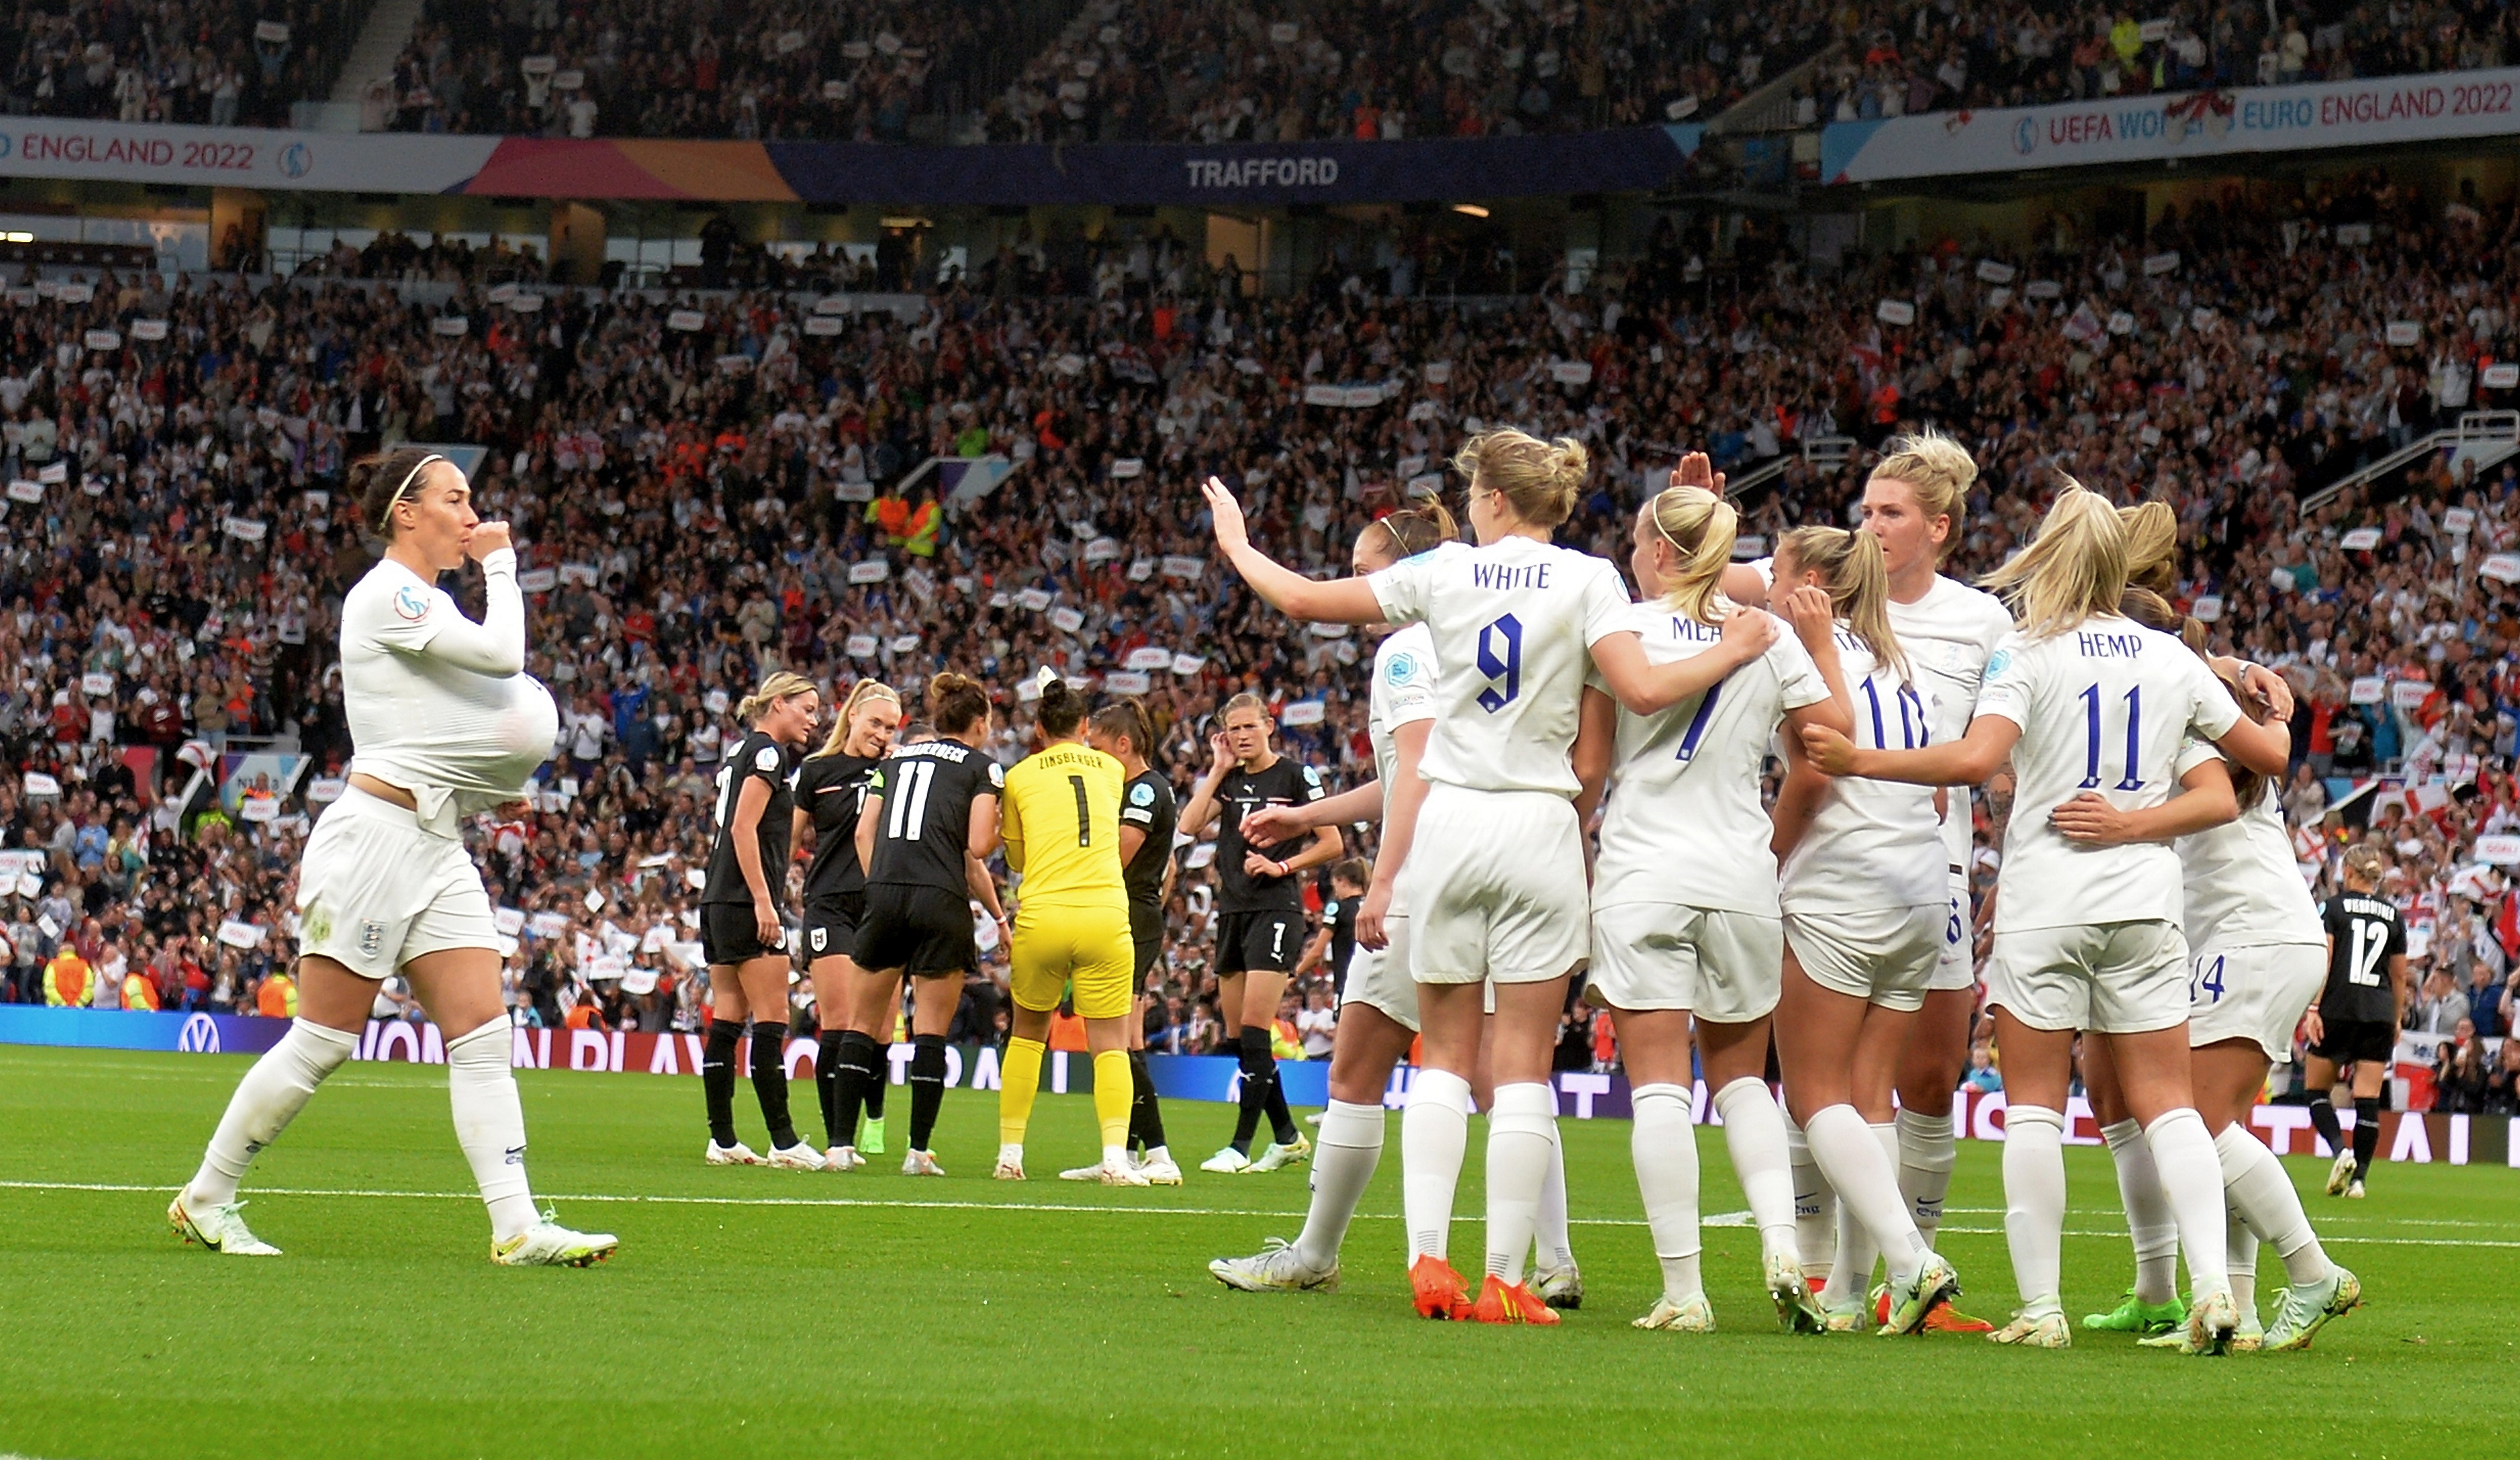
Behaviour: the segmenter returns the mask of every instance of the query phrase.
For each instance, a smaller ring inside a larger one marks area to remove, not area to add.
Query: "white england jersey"
[[[533,774],[554,752],[559,727],[557,708],[546,686],[515,667],[523,661],[522,606],[512,552],[501,551],[484,561],[486,621],[478,626],[464,616],[451,596],[388,557],[381,560],[344,596],[340,639],[345,713],[355,751],[349,768],[411,791],[421,800],[423,820],[434,820],[450,801],[459,814],[516,801]]]
[[[1484,791],[1546,791],[1572,799],[1581,789],[1568,758],[1578,729],[1581,695],[1591,665],[1589,646],[1613,633],[1632,631],[1624,583],[1607,560],[1520,536],[1481,547],[1448,544],[1373,573],[1369,581],[1389,623],[1427,625],[1442,673],[1436,695],[1441,712],[1420,767],[1426,780]]]
[[[1374,654],[1369,703],[1368,733],[1387,807],[1398,761],[1394,732],[1403,725],[1437,720],[1437,668],[1431,632],[1421,623],[1400,628],[1384,638]]]
[[[1925,595],[1912,603],[1889,602],[1891,626],[1928,706],[1933,742],[1950,743],[1964,735],[1988,662],[1999,644],[2013,629],[2013,619],[1999,597],[1938,575]],[[1967,866],[1971,850],[1972,818],[1967,791],[1954,787],[1941,834],[1947,866]]]
[[[2180,857],[2172,848],[2151,843],[2095,848],[2067,841],[2049,822],[2048,810],[2092,789],[2128,812],[2158,806],[2176,790],[2178,754],[2188,736],[2215,741],[2231,730],[2241,712],[2203,662],[2179,640],[2115,616],[2102,616],[2044,640],[2012,632],[1989,660],[1974,713],[2010,719],[2023,732],[2012,754],[2017,789],[2007,834],[1996,926],[2000,932],[2145,919],[2179,920],[2182,907]]]
[[[1808,652],[1792,632],[1781,632],[1758,660],[1742,665],[1704,694],[1648,717],[1619,710],[1613,779],[1601,829],[1594,897],[1597,907],[1631,903],[1677,905],[1775,916],[1778,913],[1777,870],[1770,845],[1773,823],[1761,801],[1760,771],[1784,713],[1828,699],[1829,691]],[[1629,609],[1648,659],[1658,665],[1692,658],[1720,643],[1721,632],[1651,602]]]
[[[2183,929],[2192,953],[2272,945],[2323,945],[2325,928],[2296,862],[2292,842],[2272,787],[2234,821],[2179,839],[2175,845],[2183,872],[2184,902]],[[2190,740],[2176,762],[2181,774],[2222,754],[2215,746]]]
[[[1868,911],[1884,907],[1943,906],[1949,894],[1933,788],[1854,777],[1833,778],[1808,827],[1781,870],[1780,898],[1786,911]],[[1834,638],[1853,701],[1854,741],[1860,748],[1913,750],[1931,743],[1931,698],[1877,662],[1863,642],[1841,625]]]

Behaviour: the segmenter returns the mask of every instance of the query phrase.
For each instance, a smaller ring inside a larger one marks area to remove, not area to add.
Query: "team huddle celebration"
[[[2276,1449],[2462,1453],[2510,1377],[2495,1303],[2520,1241],[2520,11],[2478,0],[22,0],[0,33],[0,1460],[881,1455],[1521,1455],[2083,1449],[2194,1460]]]
[[[1273,748],[1266,698],[1228,699],[1186,796],[1148,759],[1155,728],[1139,700],[1094,701],[1048,665],[1030,680],[1031,750],[1008,768],[988,756],[992,703],[974,680],[947,671],[910,695],[870,678],[832,690],[779,670],[734,709],[744,732],[720,765],[699,922],[711,1001],[703,1076],[708,1164],[856,1172],[883,1148],[881,1093],[906,987],[913,1046],[903,1175],[935,1176],[950,1028],[986,923],[1009,948],[1011,1003],[993,1178],[1018,1182],[1055,1015],[1083,1022],[1102,1161],[1058,1174],[1110,1186],[1181,1185],[1134,1013],[1161,949],[1177,846],[1217,827],[1216,972],[1241,1066],[1234,1138],[1199,1170],[1227,1176],[1312,1163],[1311,1205],[1298,1237],[1209,1264],[1217,1281],[1254,1294],[1332,1291],[1356,1208],[1381,1158],[1393,1067],[1416,1059],[1400,1126],[1408,1287],[1427,1319],[1553,1326],[1582,1303],[1550,1063],[1572,996],[1610,1012],[1632,1086],[1634,1172],[1662,1284],[1635,1327],[1688,1334],[1717,1327],[1703,1279],[1695,1090],[1708,1090],[1760,1244],[1761,1280],[1788,1333],[1978,1332],[1996,1344],[2063,1349],[2064,1109],[2079,1078],[2116,1162],[2138,1273],[2118,1309],[2084,1320],[2184,1354],[2299,1350],[2362,1299],[2359,1278],[2327,1257],[2284,1170],[2245,1122],[2299,1031],[2329,1063],[2388,1057],[2405,940],[2360,848],[2326,910],[2314,904],[2269,786],[2286,771],[2292,692],[2280,675],[2202,648],[2204,630],[2172,607],[2178,524],[2166,506],[2125,508],[2065,479],[2032,540],[1975,588],[1937,572],[1978,469],[1962,446],[1930,432],[1889,440],[1864,488],[1858,526],[1801,525],[1740,563],[1736,513],[1705,456],[1689,455],[1635,515],[1625,567],[1551,541],[1587,486],[1585,448],[1498,427],[1460,445],[1460,514],[1436,492],[1374,518],[1354,543],[1351,577],[1312,579],[1271,558],[1221,480],[1202,487],[1217,552],[1257,597],[1293,622],[1383,630],[1370,663],[1373,779],[1338,795]],[[461,816],[521,797],[560,729],[551,693],[523,672],[522,617],[507,523],[479,520],[461,469],[410,447],[356,467],[359,508],[387,551],[344,600],[341,651],[354,759],[299,872],[299,1016],[244,1080],[168,1218],[181,1236],[223,1254],[277,1256],[242,1219],[239,1183],[354,1045],[380,979],[399,971],[443,1030],[458,1136],[481,1186],[498,1263],[593,1265],[619,1241],[563,1227],[532,1199],[489,898],[455,829]],[[1977,1015],[1969,794],[2003,772],[2015,782],[1983,999],[2005,1073],[2004,1219],[2018,1307],[2001,1326],[1960,1312],[1961,1274],[1933,1245],[1957,1155],[1952,1103]],[[1341,823],[1379,825],[1372,866],[1344,869],[1356,907],[1318,1145],[1293,1123],[1271,1034],[1304,933],[1301,876],[1342,856]],[[815,1083],[827,1145],[800,1136],[789,1104],[787,1012],[799,963],[823,1014]],[[1451,1234],[1473,1110],[1487,1115],[1484,1250],[1465,1277]],[[767,1153],[738,1139],[734,1086],[746,1035]],[[469,557],[481,565],[488,608],[476,623],[434,581]],[[2336,1167],[2359,1185],[2371,1154],[2367,1120]],[[2282,1264],[2271,1305],[2255,1292],[2262,1245]]]

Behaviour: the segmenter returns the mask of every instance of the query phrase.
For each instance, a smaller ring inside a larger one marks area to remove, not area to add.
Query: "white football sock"
[[[1763,1261],[1780,1254],[1793,1258],[1797,1250],[1794,1192],[1783,1116],[1765,1081],[1755,1077],[1743,1077],[1727,1084],[1712,1097],[1724,1127],[1730,1158],[1761,1234]]]
[[[2308,1219],[2298,1194],[2278,1161],[2266,1146],[2235,1124],[2227,1128],[2214,1139],[2230,1210],[2257,1235],[2275,1247],[2284,1263],[2289,1281],[2296,1286],[2325,1282],[2335,1270]]]
[[[2226,1212],[2220,1161],[2200,1114],[2184,1106],[2160,1115],[2146,1128],[2145,1136],[2171,1211],[2175,1213],[2192,1292],[2198,1299],[2228,1290],[2225,1237]]]
[[[1899,1141],[1899,1185],[1909,1204],[1912,1221],[1928,1246],[1932,1247],[1957,1161],[1957,1139],[1953,1115],[1929,1116],[1903,1109],[1895,1119]]]
[[[1689,1087],[1673,1084],[1654,1084],[1632,1090],[1632,1155],[1654,1250],[1664,1276],[1664,1297],[1678,1305],[1703,1294],[1700,1266],[1702,1247],[1699,1219],[1699,1168]]]
[[[2129,1118],[2102,1128],[2101,1133],[2114,1161],[2122,1204],[2127,1217],[2136,1262],[2134,1290],[2137,1301],[2149,1305],[2165,1304],[2175,1298],[2180,1236],[2140,1124]]]
[[[1788,1164],[1793,1184],[1799,1260],[1806,1277],[1831,1278],[1843,1238],[1835,1193],[1811,1154],[1805,1129],[1786,1116]]]
[[[1465,1156],[1469,1084],[1460,1075],[1427,1067],[1417,1074],[1405,1105],[1402,1126],[1404,1210],[1411,1261],[1426,1255],[1449,1261],[1449,1229],[1457,1184]]]
[[[299,1019],[292,1022],[281,1040],[255,1062],[238,1085],[206,1149],[202,1167],[184,1191],[187,1204],[203,1210],[235,1201],[238,1187],[255,1155],[278,1138],[323,1082],[357,1049],[357,1037]]]
[[[2235,1209],[2229,1213],[2227,1224],[2227,1266],[2235,1305],[2245,1318],[2254,1316],[2256,1311],[2255,1277],[2259,1240]]]
[[[1535,1235],[1535,1261],[1537,1267],[1551,1271],[1574,1268],[1577,1264],[1572,1250],[1565,1182],[1562,1137],[1553,1121],[1551,1127],[1552,1145],[1550,1161],[1539,1203]]]
[[[1840,1103],[1815,1113],[1805,1128],[1811,1151],[1838,1195],[1839,1205],[1853,1217],[1885,1261],[1893,1284],[1913,1281],[1925,1250],[1897,1185],[1896,1169],[1854,1106]],[[1847,1274],[1844,1286],[1860,1298],[1872,1266],[1870,1251],[1850,1255],[1861,1260],[1861,1270]]]
[[[2061,1314],[2060,1284],[2062,1223],[2066,1205],[2065,1171],[2061,1148],[2063,1119],[2057,1111],[2039,1106],[2013,1105],[2006,1108],[2002,1168],[2006,1204],[2005,1222],[2007,1241],[2025,1318]]]
[[[1496,1086],[1491,1110],[1487,1164],[1487,1251],[1485,1271],[1513,1286],[1526,1278],[1526,1259],[1534,1239],[1541,1194],[1555,1144],[1556,1098],[1552,1087],[1541,1083],[1519,1083]]]
[[[503,1015],[445,1044],[452,1114],[458,1141],[472,1170],[489,1214],[495,1241],[505,1242],[529,1230],[538,1220],[524,1166],[526,1138],[519,1097],[512,1067],[513,1032],[509,1020]]]
[[[1293,1244],[1300,1260],[1317,1272],[1334,1266],[1358,1202],[1375,1171],[1384,1141],[1386,1119],[1382,1106],[1354,1104],[1333,1099],[1326,1107],[1313,1163],[1311,1198],[1305,1226]]]

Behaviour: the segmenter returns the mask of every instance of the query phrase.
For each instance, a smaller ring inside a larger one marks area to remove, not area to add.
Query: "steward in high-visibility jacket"
[[[89,1001],[92,975],[89,965],[73,947],[66,944],[46,965],[43,977],[45,1004],[56,1007],[85,1007]]]

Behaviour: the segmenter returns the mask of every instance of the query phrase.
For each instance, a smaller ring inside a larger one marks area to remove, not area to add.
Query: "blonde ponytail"
[[[824,743],[814,754],[818,757],[843,753],[845,745],[852,731],[855,716],[860,706],[870,700],[884,700],[897,708],[902,704],[899,694],[886,684],[870,678],[862,678],[854,684],[843,701],[834,723]]]
[[[1536,527],[1554,528],[1569,518],[1589,471],[1589,455],[1580,442],[1565,436],[1549,443],[1510,427],[1482,432],[1467,439],[1453,463],[1474,489],[1483,488],[1502,494],[1519,521]]]
[[[1667,488],[1647,505],[1645,514],[1658,533],[1682,557],[1677,576],[1667,584],[1663,603],[1679,615],[1709,626],[1722,622],[1713,611],[1725,569],[1730,565],[1737,529],[1737,513],[1731,504],[1702,487],[1684,485]]]
[[[753,693],[742,700],[736,711],[737,720],[748,725],[778,703],[799,694],[816,692],[814,684],[802,675],[791,671],[780,670],[768,675]]]
[[[2068,478],[2033,542],[1980,581],[2004,598],[2023,630],[2033,639],[2053,638],[2095,616],[2117,616],[2127,584],[2127,534],[2116,509],[2104,499]]]
[[[1911,679],[1910,667],[1896,640],[1890,619],[1886,564],[1879,538],[1871,533],[1822,526],[1804,526],[1788,532],[1779,544],[1778,558],[1789,556],[1797,567],[1819,571],[1827,586],[1834,613],[1877,662],[1905,682]]]
[[[2154,501],[2117,510],[2127,541],[2127,572],[2129,587],[2148,590],[2166,599],[2175,596],[2178,584],[2178,547],[2179,525],[2177,514],[2167,503]]]

